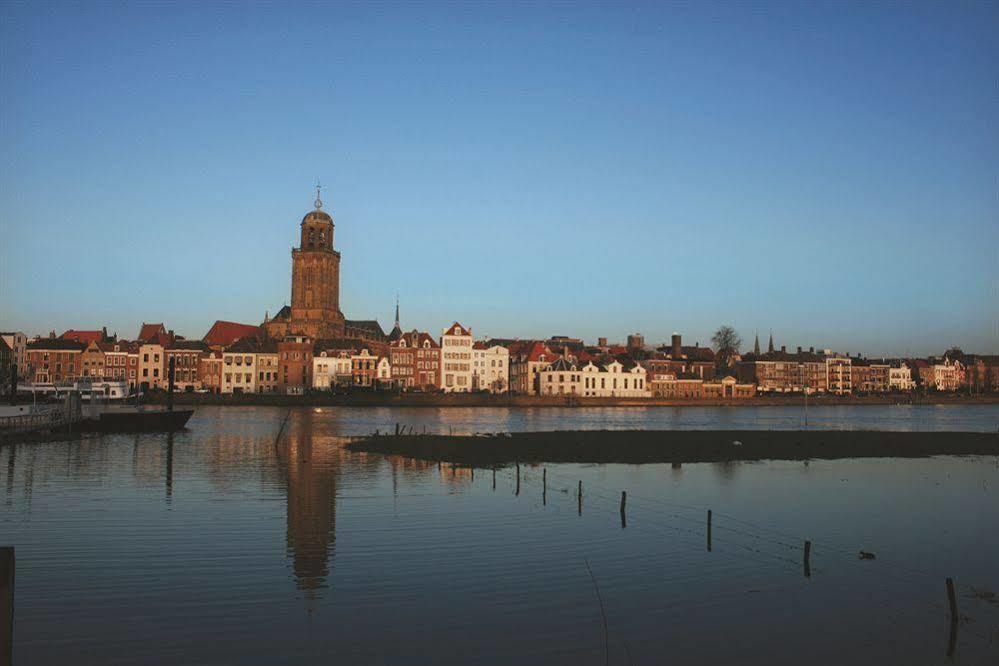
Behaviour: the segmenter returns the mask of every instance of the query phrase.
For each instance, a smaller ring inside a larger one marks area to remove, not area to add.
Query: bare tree
[[[734,356],[738,354],[742,343],[742,339],[732,326],[723,325],[716,331],[712,337],[712,342],[715,349],[716,357],[716,366],[721,369],[730,368],[734,361]]]

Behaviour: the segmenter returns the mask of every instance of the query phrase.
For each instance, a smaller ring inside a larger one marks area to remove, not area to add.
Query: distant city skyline
[[[650,343],[666,342],[673,331],[705,346],[718,326],[732,324],[751,350],[755,330],[780,344],[880,356],[939,354],[954,344],[970,352],[999,353],[999,204],[994,193],[999,160],[995,89],[999,58],[996,5],[913,4],[903,10],[855,3],[618,6],[600,5],[170,5],[9,5],[0,8],[0,88],[5,100],[0,135],[0,329],[38,334],[104,326],[131,340],[142,322],[163,322],[179,334],[199,339],[216,319],[256,324],[289,301],[290,252],[321,179],[342,257],[340,302],[349,319],[376,318],[389,330],[399,292],[403,328],[439,332],[458,320],[478,337],[605,337],[618,341],[637,331]]]

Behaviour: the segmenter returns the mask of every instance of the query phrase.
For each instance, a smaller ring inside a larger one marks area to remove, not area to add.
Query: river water
[[[719,664],[996,664],[999,656],[999,457],[663,465],[558,465],[521,467],[519,488],[515,469],[471,470],[349,452],[341,447],[345,436],[393,428],[397,422],[434,432],[541,430],[556,428],[800,428],[803,410],[791,408],[479,409],[296,409],[277,440],[286,408],[200,408],[186,431],[172,435],[97,435],[74,441],[0,447],[0,544],[17,547],[15,664],[78,664],[469,664]],[[827,407],[809,410],[809,427],[995,431],[997,407]],[[961,620],[951,658],[945,577],[956,578]],[[812,540],[809,577],[804,574],[803,542]],[[619,511],[621,490],[628,491],[625,527]],[[707,546],[706,510],[712,509],[711,551]],[[876,560],[858,560],[859,550],[875,552]]]

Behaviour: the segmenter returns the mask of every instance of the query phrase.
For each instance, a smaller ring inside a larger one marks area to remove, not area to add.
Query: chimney
[[[675,360],[680,358],[682,353],[681,348],[681,335],[677,333],[672,334],[671,343],[672,341],[671,350],[672,358]]]
[[[797,353],[800,354],[802,353],[802,348],[803,347],[799,346],[797,348]]]
[[[780,349],[782,353],[786,353],[786,345],[782,345]]]

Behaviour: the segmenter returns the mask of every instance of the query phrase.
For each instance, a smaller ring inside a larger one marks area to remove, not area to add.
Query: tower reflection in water
[[[290,417],[283,435],[276,445],[276,451],[286,485],[287,507],[287,550],[298,589],[305,591],[308,598],[315,599],[320,595],[319,589],[327,588],[335,552],[336,488],[343,452],[336,437],[323,433],[330,430],[315,422],[312,410],[296,410]]]

